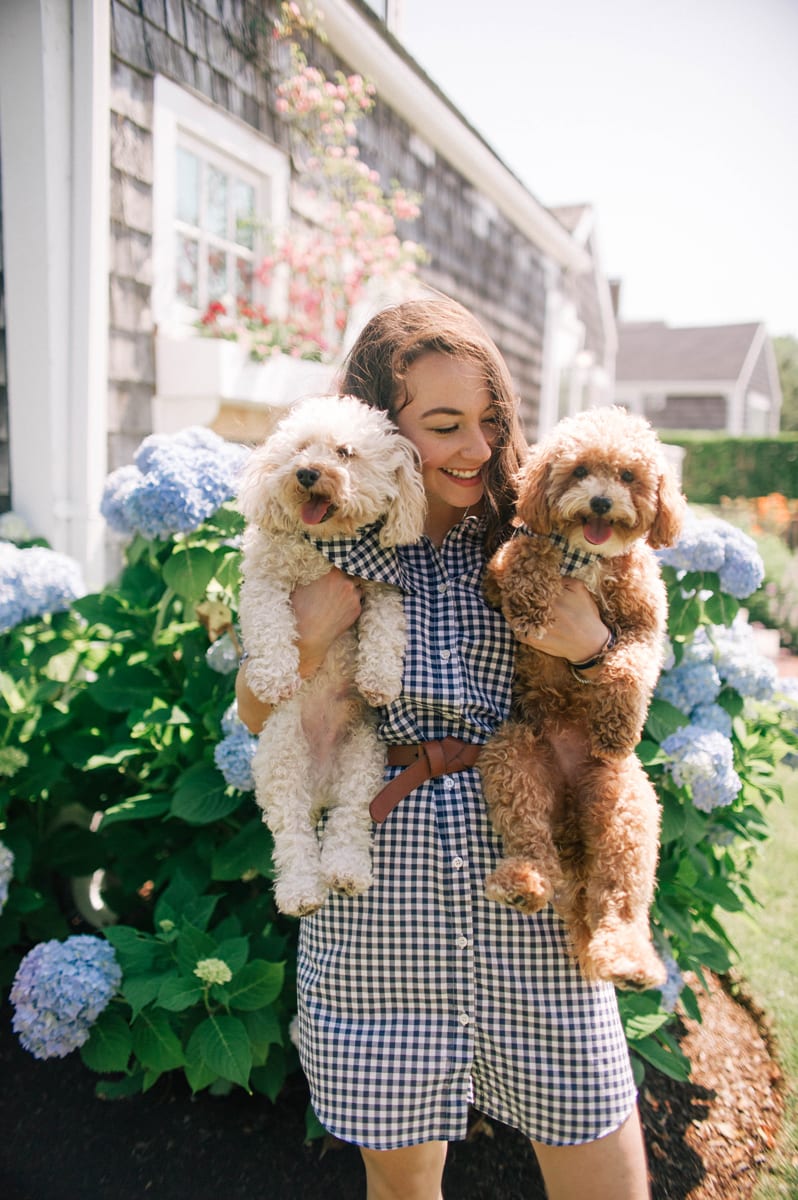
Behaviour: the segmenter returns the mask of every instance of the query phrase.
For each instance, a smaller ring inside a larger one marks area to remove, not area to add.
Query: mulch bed
[[[94,1078],[76,1055],[42,1064],[23,1051],[11,1031],[8,1009],[0,1017],[0,1195],[5,1200],[140,1200],[148,1195],[164,1200],[205,1200],[218,1195],[233,1200],[269,1195],[294,1200],[353,1200],[365,1192],[358,1151],[339,1143],[303,1145],[306,1090],[299,1080],[290,1085],[278,1107],[239,1091],[221,1100],[202,1094],[193,1099],[179,1080],[161,1080],[148,1095],[111,1103],[94,1097]],[[732,998],[727,987],[713,979],[710,995],[701,995],[702,1024],[684,1020],[681,1044],[693,1063],[693,1078],[680,1085],[653,1071],[645,1081],[641,1096],[654,1200],[747,1200],[776,1137],[782,1111],[781,1075],[771,1053],[764,1021],[751,1005]],[[544,1200],[543,1186],[531,1150],[521,1134],[475,1115],[470,1140],[451,1146],[443,1193],[458,1200]]]

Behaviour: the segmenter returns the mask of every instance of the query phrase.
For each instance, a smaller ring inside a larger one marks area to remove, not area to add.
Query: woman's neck
[[[440,547],[448,534],[452,529],[469,515],[478,515],[482,507],[481,502],[474,506],[462,509],[448,506],[431,506],[428,510],[424,528],[424,532],[433,544]]]

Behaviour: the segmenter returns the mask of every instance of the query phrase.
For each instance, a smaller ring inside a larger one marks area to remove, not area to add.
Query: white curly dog
[[[384,546],[412,543],[422,535],[425,500],[417,452],[385,414],[351,397],[311,397],[296,406],[249,459],[242,473],[238,504],[248,523],[244,536],[240,614],[248,686],[262,700],[278,705],[264,725],[253,762],[257,801],[274,838],[275,902],[283,913],[305,916],[322,906],[330,888],[354,895],[371,886],[371,821],[368,804],[383,785],[384,750],[376,736],[370,705],[387,704],[401,693],[405,635],[401,593],[387,585],[363,582],[363,610],[355,628],[337,639],[316,675],[302,680],[291,593],[330,570],[330,563],[313,542],[349,535],[380,520],[379,542]],[[321,846],[315,829],[324,809],[329,809]]]

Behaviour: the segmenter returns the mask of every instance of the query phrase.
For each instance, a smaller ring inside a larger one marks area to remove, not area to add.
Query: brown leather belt
[[[387,761],[389,766],[401,766],[405,769],[381,789],[370,804],[370,814],[376,822],[383,822],[403,798],[425,781],[446,774],[454,773],[475,766],[482,749],[481,745],[465,742],[453,737],[409,745],[388,745],[387,750]]]

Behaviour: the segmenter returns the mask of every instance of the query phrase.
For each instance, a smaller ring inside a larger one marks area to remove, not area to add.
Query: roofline
[[[432,147],[476,188],[491,199],[514,226],[561,266],[580,274],[590,269],[590,257],[546,208],[540,204],[375,15],[354,0],[325,0],[323,7],[323,28],[332,46],[354,69],[368,77],[375,84],[379,96],[399,113]]]
[[[712,380],[679,380],[646,378],[629,380],[616,377],[615,386],[616,393],[623,391],[640,391],[662,393],[692,395],[706,393],[728,395],[732,393],[737,385],[737,378],[731,378]]]

